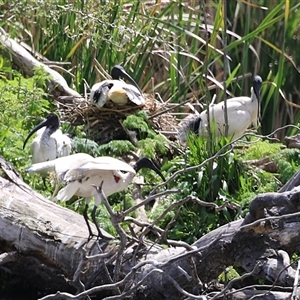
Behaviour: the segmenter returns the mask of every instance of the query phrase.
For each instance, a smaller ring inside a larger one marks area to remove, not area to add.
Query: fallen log
[[[114,240],[108,245],[94,239],[87,243],[88,232],[82,216],[47,200],[24,183],[21,176],[1,157],[0,198],[0,227],[1,231],[0,256],[0,269],[15,275],[18,280],[25,280],[41,295],[46,295],[41,299],[83,299],[88,295],[98,295],[99,299],[110,296],[120,299],[127,297],[134,299],[180,299],[186,297],[197,299],[215,299],[216,295],[222,298],[226,292],[232,294],[232,299],[236,299],[234,293],[242,294],[236,287],[243,286],[242,276],[233,283],[211,293],[208,287],[228,266],[232,266],[249,276],[265,280],[273,294],[274,299],[282,299],[282,294],[291,295],[296,275],[296,269],[290,265],[290,257],[299,247],[300,187],[281,193],[270,193],[258,195],[250,204],[249,213],[245,218],[227,224],[207,234],[191,245],[178,241],[176,246],[165,249],[149,241],[125,236],[125,242]],[[278,286],[291,288],[286,291],[275,290]],[[118,276],[115,276],[117,263],[119,268]],[[245,294],[251,292],[250,287]],[[120,218],[120,213],[115,215]]]
[[[69,100],[67,101],[74,101],[76,102],[85,100],[82,96],[74,90],[69,87],[64,77],[57,72],[35,58],[23,47],[13,39],[8,36],[4,30],[0,27],[0,38],[1,52],[6,56],[10,58],[13,64],[14,64],[26,74],[30,76],[34,75],[36,68],[43,68],[44,72],[49,76],[48,84],[47,85],[49,94],[55,99],[61,99],[62,102],[64,98]]]
[[[69,280],[75,272],[81,259],[82,253],[80,250],[85,245],[88,251],[99,244],[94,241],[87,242],[88,232],[82,221],[82,216],[66,208],[64,208],[46,199],[34,191],[26,184],[22,180],[21,176],[1,157],[0,162],[1,168],[0,187],[1,185],[0,202],[0,211],[1,253],[12,253],[16,251],[18,255],[13,257],[13,264],[10,265],[9,269],[11,273],[20,275],[20,280],[24,280],[30,283],[34,288],[35,284],[38,291],[41,287],[44,291],[62,288],[68,290],[75,290],[69,285]],[[7,266],[4,260],[1,265]]]

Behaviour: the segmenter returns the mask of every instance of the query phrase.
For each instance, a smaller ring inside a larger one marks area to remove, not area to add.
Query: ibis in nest
[[[56,159],[56,158],[70,155],[72,144],[71,139],[67,135],[62,133],[60,129],[60,121],[58,117],[55,113],[50,113],[42,122],[32,129],[25,141],[24,140],[23,149],[24,149],[30,137],[37,131],[37,136],[33,140],[31,144],[32,160],[32,164],[39,163],[49,161]],[[44,169],[39,172],[44,179],[50,171],[48,169]]]
[[[249,126],[252,124],[256,127],[259,123],[260,105],[260,89],[262,82],[262,78],[258,75],[253,78],[253,85],[251,88],[251,97],[244,96],[236,97],[226,100],[227,105],[228,127],[228,136],[234,139],[241,137]],[[188,116],[183,120],[178,132],[179,140],[182,142],[186,142],[188,132],[192,132],[198,134],[203,137],[208,137],[208,112],[210,118],[211,128],[213,128],[212,133],[213,136],[218,137],[225,135],[225,117],[224,113],[225,107],[224,101],[217,104],[210,105],[208,109],[203,111],[198,115]]]
[[[122,66],[117,65],[112,68],[111,74],[112,80],[105,80],[95,84],[91,87],[90,99],[92,103],[99,107],[103,107],[105,103],[109,103],[110,100],[117,105],[121,106],[125,105],[130,101],[139,106],[145,105],[145,100],[143,96],[142,92],[138,85],[134,80],[125,70]],[[127,84],[119,78],[123,78],[129,81],[132,84]]]
[[[141,158],[135,163],[133,167],[126,163],[118,159],[111,157],[100,157],[94,158],[86,153],[78,153],[65,157],[57,158],[55,160],[31,165],[27,170],[28,173],[40,172],[44,170],[50,170],[56,173],[58,182],[65,185],[57,194],[53,200],[66,201],[70,200],[73,196],[84,197],[86,201],[86,205],[83,214],[86,223],[89,231],[89,239],[94,235],[89,224],[87,212],[90,201],[94,198],[95,200],[93,209],[91,215],[94,224],[95,224],[98,234],[98,238],[105,238],[100,229],[96,221],[95,213],[101,201],[101,197],[94,187],[99,185],[103,180],[102,191],[106,197],[126,189],[138,171],[143,168],[148,168],[153,170],[165,181],[164,177],[160,171],[151,160],[145,157]]]

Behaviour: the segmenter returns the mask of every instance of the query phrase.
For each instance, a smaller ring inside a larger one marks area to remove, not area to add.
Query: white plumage
[[[105,80],[101,82],[94,84],[91,89],[90,99],[92,103],[99,107],[103,107],[105,104],[109,104],[109,100],[120,106],[128,104],[128,100],[139,106],[144,105],[145,101],[142,92],[137,84],[130,75],[126,72],[122,66],[117,65],[113,67],[111,72],[112,80]],[[120,80],[121,76],[131,82],[131,84],[128,84]]]
[[[56,197],[56,200],[64,201],[68,201],[75,195],[85,198],[88,204],[92,198],[95,197],[95,207],[100,204],[101,200],[95,189],[91,185],[99,185],[99,182],[103,181],[103,185],[102,188],[104,193],[107,197],[114,193],[124,190],[131,182],[136,173],[136,171],[128,164],[112,157],[96,157],[98,158],[93,158],[89,161],[79,165],[76,168],[72,167],[64,173],[63,181],[67,185],[60,190]]]
[[[253,85],[251,88],[251,97],[244,96],[232,98],[227,100],[228,130],[228,136],[235,139],[242,136],[248,127],[252,124],[257,127],[259,121],[260,107],[260,89],[262,81],[261,76],[254,76]],[[225,135],[225,117],[224,113],[225,107],[224,101],[220,102],[220,103],[209,106],[208,110],[204,110],[200,115],[189,116],[182,121],[182,124],[179,130],[178,135],[181,142],[186,142],[188,131],[196,133],[203,137],[208,137],[208,117],[207,113],[209,112],[211,126],[215,131],[212,132],[213,136],[217,137]]]
[[[106,197],[123,190],[131,183],[134,176],[141,168],[149,168],[155,171],[164,179],[164,177],[156,166],[148,158],[142,158],[135,163],[134,167],[120,160],[110,157],[100,157],[94,158],[86,153],[78,153],[66,157],[62,157],[48,162],[34,164],[27,169],[28,173],[40,172],[44,169],[50,170],[56,173],[59,182],[66,185],[59,191],[54,200],[66,201],[70,199],[74,196],[84,197],[86,201],[86,205],[84,213],[84,217],[89,230],[90,237],[93,235],[88,221],[87,212],[88,205],[92,198],[95,198],[94,208],[91,215],[94,223],[98,231],[98,237],[104,238],[101,232],[96,221],[95,216],[96,209],[102,200],[93,185],[98,186],[103,180],[102,191]]]
[[[25,147],[27,142],[32,135],[37,131],[37,135],[31,143],[32,163],[37,163],[51,160],[55,159],[59,157],[67,156],[70,154],[72,145],[71,139],[66,135],[59,129],[60,123],[58,116],[54,113],[50,113],[46,118],[46,119],[39,124],[30,132],[23,145],[23,150]],[[40,173],[42,177],[46,177],[49,171],[48,169],[43,169]]]

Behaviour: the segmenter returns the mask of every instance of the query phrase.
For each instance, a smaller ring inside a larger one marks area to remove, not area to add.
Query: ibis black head
[[[120,80],[118,79],[123,78],[127,80],[140,91],[141,95],[142,93],[142,92],[138,85],[134,80],[125,70],[121,65],[116,65],[112,68],[111,73],[111,75],[112,79],[116,80]]]
[[[49,129],[49,133],[51,134],[57,130],[58,130],[60,126],[60,122],[58,116],[54,113],[49,113],[51,114],[47,115],[46,119],[44,120],[35,127],[32,130],[24,142],[23,146],[23,150],[25,147],[27,142],[32,135],[41,128],[44,127],[48,128]]]
[[[255,94],[258,101],[260,100],[260,90],[262,83],[262,78],[258,75],[256,75],[253,80],[253,89]]]
[[[199,128],[202,120],[200,116],[197,116],[197,117],[193,119],[187,124],[187,128],[186,129],[193,133],[198,134],[199,132]]]
[[[153,162],[153,161],[145,157],[142,157],[144,158],[140,158],[135,164],[134,167],[133,167],[136,172],[143,168],[147,168],[152,170],[156,172],[163,180],[164,182],[165,180],[165,179],[161,172],[158,168]]]

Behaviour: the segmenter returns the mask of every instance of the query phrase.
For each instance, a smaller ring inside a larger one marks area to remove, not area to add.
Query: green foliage
[[[239,273],[235,270],[233,266],[230,266],[226,268],[226,270],[219,275],[218,279],[221,283],[225,283],[225,284],[234,279],[240,277]]]
[[[129,130],[134,130],[138,132],[138,136],[137,137],[139,140],[142,139],[146,138],[151,130],[146,120],[147,118],[147,116],[145,112],[143,111],[139,111],[134,115],[130,115],[124,120],[123,124],[124,128],[126,128]]]
[[[229,151],[231,152],[223,156],[222,151],[219,156],[219,157],[201,166],[194,174],[194,182],[189,185],[194,185],[196,194],[204,201],[216,201],[216,199],[222,200],[223,196],[220,194],[233,194],[240,188],[239,179],[239,175],[244,171],[243,166],[237,157],[234,151]],[[188,141],[189,150],[186,151],[185,162],[184,161],[185,166],[196,166],[201,164],[215,154],[221,149],[230,141],[226,138],[221,138],[215,143],[211,143],[207,140],[191,134]],[[226,151],[231,148],[228,147],[223,149]]]
[[[181,1],[168,3],[150,8],[142,1],[100,1],[101,9],[97,0],[68,2],[33,1],[22,1],[16,5],[9,3],[2,7],[2,17],[0,24],[11,36],[27,42],[32,48],[51,61],[69,63],[68,70],[60,69],[70,86],[83,94],[85,80],[90,86],[96,81],[106,78],[113,65],[121,63],[139,84],[145,93],[159,93],[164,103],[200,102],[200,107],[207,106],[215,94],[217,102],[225,96],[222,79],[226,79],[227,95],[249,95],[252,74],[258,70],[264,81],[262,89],[261,132],[268,133],[279,126],[299,123],[300,113],[296,108],[291,108],[283,101],[283,97],[297,103],[298,70],[299,58],[297,51],[299,8],[299,4],[295,2],[285,6],[285,0],[273,1],[262,0],[256,5],[248,5],[247,1],[227,1],[227,16],[224,15],[223,1],[210,1],[205,4],[213,17],[206,20],[203,1],[193,1],[188,5]],[[136,132],[137,141],[135,145],[127,141],[115,141],[100,146],[86,138],[82,128],[70,128],[74,141],[74,152],[87,152],[94,156],[104,155],[123,156],[132,151],[140,150],[141,154],[153,158],[162,157],[165,162],[164,170],[170,174],[187,167],[202,165],[193,171],[181,173],[169,186],[182,189],[181,195],[167,197],[157,209],[156,215],[173,202],[191,194],[205,200],[222,204],[226,201],[235,201],[241,204],[245,213],[249,202],[256,193],[276,190],[278,185],[273,175],[245,165],[242,160],[258,159],[268,155],[277,162],[279,170],[278,178],[284,183],[298,167],[298,151],[281,151],[278,144],[263,142],[256,143],[252,140],[249,149],[241,151],[235,149],[227,154],[202,164],[226,144],[229,140],[221,140],[216,144],[196,139],[191,140],[185,155],[175,156],[170,160],[166,156],[169,151],[166,137],[156,134],[143,111],[127,118],[123,123],[125,129]],[[0,126],[0,152],[21,171],[30,163],[29,146],[22,150],[22,144],[30,129],[51,110],[56,110],[46,99],[48,95],[43,91],[47,77],[41,68],[37,69],[33,78],[25,79],[17,72],[11,70],[11,59],[0,57],[0,114],[2,122]],[[236,213],[231,211],[216,212],[190,203],[183,205],[176,224],[170,232],[170,237],[191,241],[206,232],[236,217]],[[142,171],[150,183],[161,182],[154,173]],[[111,196],[111,200],[119,210],[122,195]],[[176,214],[173,210],[160,225],[164,227]],[[44,190],[39,181],[33,184],[40,191]],[[145,195],[154,185],[150,185],[143,188]],[[233,20],[227,24],[227,33],[224,27],[224,20]],[[224,60],[223,48],[230,59]],[[278,135],[281,139],[285,133],[283,129]],[[27,182],[33,183],[33,179],[26,177]],[[182,112],[181,107],[173,112]]]
[[[29,147],[26,147],[23,152],[23,143],[29,132],[28,132],[36,123],[36,119],[37,117],[39,122],[47,113],[49,106],[48,101],[44,99],[45,95],[44,91],[41,89],[36,87],[35,77],[28,79],[23,78],[19,73],[13,72],[13,80],[0,80],[0,116],[1,120],[0,127],[0,153],[9,161],[13,163],[16,167],[21,169],[30,164],[29,155]]]
[[[253,168],[243,162],[252,159],[258,159],[269,155],[273,161],[275,153],[283,169],[288,163],[290,168],[285,168],[285,171],[280,171],[279,177],[280,181],[286,173],[286,179],[288,179],[296,172],[298,157],[298,150],[288,151],[289,155],[283,154],[287,151],[280,151],[280,145],[267,142],[252,142],[247,150],[230,149],[228,145],[229,139],[223,138],[211,143],[208,140],[200,138],[194,135],[190,135],[188,141],[188,146],[183,156],[179,156],[170,161],[163,166],[163,170],[171,174],[177,171],[195,166],[199,166],[193,170],[184,172],[178,175],[168,186],[170,188],[179,188],[182,192],[175,196],[169,196],[169,200],[161,208],[166,209],[173,201],[177,201],[189,195],[194,195],[204,201],[213,202],[219,205],[224,204],[224,201],[229,202],[235,202],[241,206],[242,217],[248,212],[249,202],[259,193],[269,192],[278,190],[279,183],[274,174],[269,173],[258,168]],[[183,239],[190,242],[207,232],[234,219],[238,216],[237,211],[227,209],[217,212],[212,209],[203,207],[192,203],[187,203],[181,207],[180,217],[169,233],[169,236],[175,239]],[[164,228],[170,221],[174,215],[174,211],[168,214],[166,218],[159,225]],[[213,159],[209,159],[214,155],[219,154]],[[155,216],[161,212],[157,211],[154,215]]]
[[[101,153],[109,156],[123,156],[127,154],[131,151],[135,149],[135,148],[131,142],[126,140],[114,140],[110,142],[109,143],[98,146]]]
[[[299,170],[300,162],[300,153],[299,149],[284,149],[284,150],[277,153],[272,156],[272,158],[276,163],[278,166],[278,179],[282,182],[280,183],[284,184]]]
[[[163,136],[156,133],[148,122],[146,113],[144,111],[140,111],[134,115],[130,115],[124,120],[123,124],[124,128],[137,133],[137,137],[138,141],[137,146],[141,151],[142,155],[150,158],[154,158],[158,155],[163,155],[167,153],[168,149],[166,145],[168,144],[168,140]]]
[[[247,151],[241,151],[241,156],[242,156],[244,160],[252,160],[259,159],[279,153],[281,150],[281,144],[277,143],[270,143],[270,142],[266,140],[266,141],[257,140],[255,141],[251,141],[251,143],[248,148]]]
[[[89,139],[76,136],[74,136],[72,140],[72,147],[74,152],[77,153],[87,153],[95,157],[100,156],[100,150],[98,144],[92,140]]]
[[[278,168],[278,172],[277,177],[280,182],[284,184],[298,171],[299,167],[299,159],[300,153],[299,149],[282,149],[282,145],[278,143],[271,143],[268,141],[258,141],[250,145],[246,152],[244,150],[241,154],[244,160],[255,160],[267,157],[276,164]],[[258,192],[265,192],[278,189],[278,183],[274,185],[274,177],[266,172],[260,171],[262,172],[254,172],[257,174],[252,176],[260,176],[263,181],[262,188],[258,188]]]
[[[114,140],[106,144],[100,145],[99,145],[95,142],[92,140],[85,138],[80,138],[76,136],[73,138],[73,142],[74,152],[79,153],[77,152],[82,152],[87,153],[95,157],[103,155],[109,156],[120,157],[126,155],[128,155],[129,152],[134,150],[135,148],[131,142],[126,140]]]
[[[160,135],[156,135],[155,138],[147,138],[138,142],[138,147],[141,149],[142,155],[152,158],[154,158],[158,155],[162,155],[166,154],[168,150],[166,146],[168,142],[166,138],[164,136]]]
[[[211,156],[210,153],[215,154],[228,143],[228,139],[221,139],[216,143],[210,144],[207,140],[197,137],[194,135],[190,135],[185,155],[176,158],[164,165],[163,170],[173,174],[176,171],[183,170],[188,167],[199,166],[193,170],[184,172],[177,176],[175,180],[169,184],[169,188],[175,187],[180,189],[181,193],[173,197],[173,201],[181,199],[189,195],[196,196],[204,201],[210,202],[214,202],[220,206],[225,201],[233,201],[235,194],[239,192],[241,185],[240,179],[245,171],[244,166],[233,151],[226,154],[222,150],[214,160],[208,161]],[[170,231],[170,236],[185,240],[190,242],[216,227],[234,219],[237,212],[224,211],[217,214],[213,209],[209,209],[193,203],[186,203],[182,208],[179,220]],[[164,228],[171,219],[165,219],[160,225]],[[225,150],[231,149],[227,147]],[[211,145],[214,148],[210,149]]]

